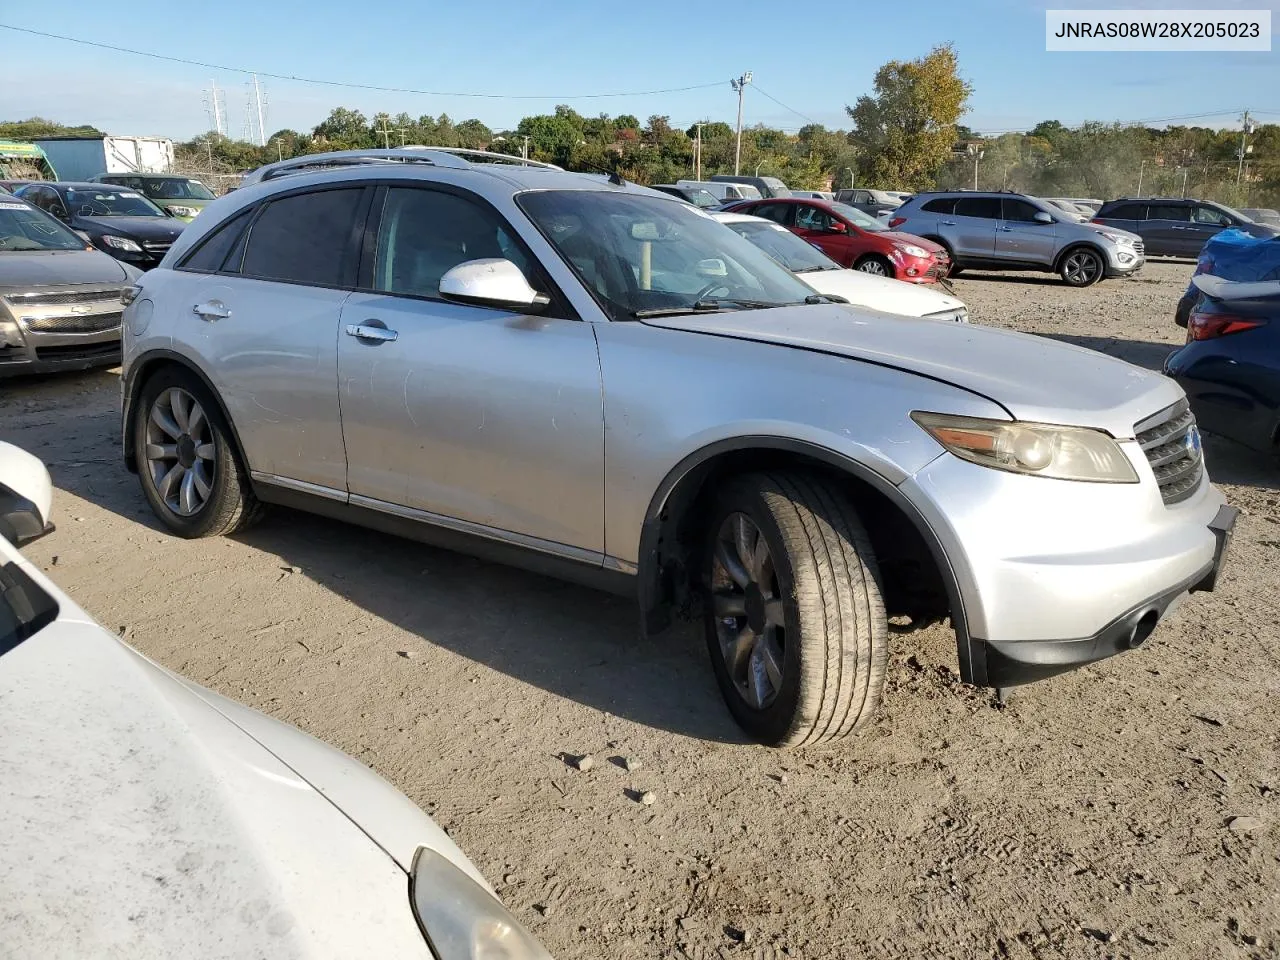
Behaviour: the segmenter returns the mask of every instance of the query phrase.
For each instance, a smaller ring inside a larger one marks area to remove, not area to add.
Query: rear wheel
[[[228,534],[255,521],[261,510],[233,449],[230,431],[214,398],[197,378],[180,370],[170,369],[159,372],[144,385],[135,408],[135,456],[143,492],[157,516],[170,531],[182,537],[195,538]]]
[[[864,257],[855,263],[853,269],[873,275],[893,278],[895,274],[892,264],[883,256],[872,254]]]
[[[1096,251],[1089,248],[1078,248],[1068,252],[1059,264],[1059,273],[1064,282],[1070,286],[1077,287],[1089,286],[1102,278],[1104,270],[1104,265],[1101,255]]]
[[[707,593],[704,613],[706,638],[718,685],[735,720],[754,738],[769,745],[790,746],[836,740],[850,733],[871,718],[879,703],[887,661],[887,624],[878,584],[878,571],[867,535],[853,508],[838,490],[813,477],[787,474],[751,474],[734,480],[718,497],[712,513],[703,569]]]

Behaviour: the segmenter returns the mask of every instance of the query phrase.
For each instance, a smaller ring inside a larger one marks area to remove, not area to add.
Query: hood
[[[1133,438],[1135,423],[1179,401],[1184,393],[1172,380],[1095,351],[1036,336],[974,325],[912,319],[836,304],[824,304],[726,313],[654,318],[642,321],[648,325],[702,334],[773,343],[837,355],[907,371],[960,387],[1003,406],[1015,419],[1099,428],[1119,438]]]
[[[875,236],[883,238],[896,243],[910,244],[921,247],[931,254],[937,253],[946,249],[939,244],[913,234],[891,230],[872,234]]]
[[[821,293],[841,296],[854,305],[888,313],[916,317],[953,310],[964,307],[962,300],[922,286],[852,270],[843,269],[807,272],[796,275],[806,284]]]
[[[73,225],[80,229],[92,229],[100,233],[115,234],[146,241],[174,241],[182,231],[184,224],[170,217],[91,217],[85,216],[76,218]]]
[[[94,251],[16,251],[0,253],[0,288],[29,288],[76,284],[121,284],[129,277],[119,262],[105,253]]]
[[[1128,240],[1129,244],[1133,244],[1144,241],[1141,235],[1131,232],[1109,224],[1096,224],[1088,220],[1080,221],[1080,226],[1099,234],[1109,233],[1121,236]]]
[[[431,958],[409,903],[402,850],[391,856],[377,835],[382,819],[407,824],[408,811],[382,802],[393,789],[362,766],[299,732],[240,707],[263,722],[261,731],[249,732],[220,708],[220,698],[157,667],[97,625],[2,541],[0,566],[12,560],[60,603],[59,618],[0,656],[0,834],[6,838],[7,855],[0,859],[0,940],[18,955],[92,955],[112,945],[133,956],[222,956],[233,943],[236,955],[288,958],[374,955]],[[479,876],[443,832],[405,798],[395,795],[417,815],[414,842],[437,850],[474,876]],[[310,781],[327,767],[364,808],[337,805]],[[305,758],[293,765],[294,738],[304,742]],[[290,736],[277,736],[270,726],[287,729]]]

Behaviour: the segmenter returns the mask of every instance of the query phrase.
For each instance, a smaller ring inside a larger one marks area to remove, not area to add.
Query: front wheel
[[[893,278],[894,274],[893,266],[886,258],[876,255],[868,255],[855,264],[854,269],[872,275]]]
[[[836,740],[853,732],[873,715],[879,703],[887,664],[887,625],[872,546],[855,511],[839,490],[817,478],[782,473],[746,475],[733,481],[718,497],[712,514],[704,562],[706,639],[718,685],[734,718],[751,737],[771,746],[792,746]]]
[[[213,396],[196,377],[178,370],[163,370],[147,381],[139,395],[134,422],[135,452],[143,492],[156,515],[171,532],[186,538],[217,536],[243,528],[255,519],[260,510],[233,450],[230,431]]]
[[[1082,248],[1070,252],[1063,259],[1059,268],[1060,276],[1067,285],[1074,287],[1086,287],[1101,279],[1104,271],[1104,265],[1101,255],[1092,249]]]

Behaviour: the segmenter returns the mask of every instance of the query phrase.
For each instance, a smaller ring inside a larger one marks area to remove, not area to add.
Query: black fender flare
[[[698,471],[710,465],[716,457],[732,452],[759,449],[796,454],[820,462],[873,488],[899,509],[920,534],[936,564],[948,597],[953,628],[956,634],[961,681],[982,685],[986,683],[985,643],[970,636],[963,597],[955,568],[940,539],[926,518],[893,482],[867,465],[814,443],[779,436],[753,435],[715,441],[689,454],[670,469],[652,496],[642,524],[638,555],[637,592],[641,608],[642,622],[646,632],[657,632],[669,621],[662,581],[663,571],[658,561],[659,549],[669,519],[663,516],[670,499],[685,480],[695,477]]]

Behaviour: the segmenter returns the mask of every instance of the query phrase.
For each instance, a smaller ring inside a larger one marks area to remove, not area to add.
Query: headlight
[[[1069,480],[1117,483],[1137,483],[1138,476],[1117,442],[1099,430],[1024,422],[992,420],[917,411],[911,414],[913,420],[955,456],[982,466],[1023,474]]]
[[[196,217],[199,212],[198,208],[186,206],[179,206],[175,205],[168,208],[176,217],[181,217],[192,218]]]
[[[130,239],[111,235],[103,235],[100,239],[104,244],[115,249],[132,252],[141,252],[141,248],[138,243]]]
[[[413,866],[410,895],[415,915],[436,956],[441,960],[551,960],[551,956],[497,899],[439,853],[424,847],[419,849]]]
[[[1132,245],[1134,239],[1129,236],[1108,231],[1097,231],[1104,237],[1117,244],[1124,245]]]
[[[6,317],[0,316],[0,347],[13,346],[23,346],[24,340],[16,322]]]
[[[927,251],[919,246],[908,244],[895,244],[895,248],[910,256],[921,258],[927,258],[929,255]]]
[[[923,315],[927,319],[964,323],[968,323],[968,317],[967,308],[962,307],[951,309]]]

